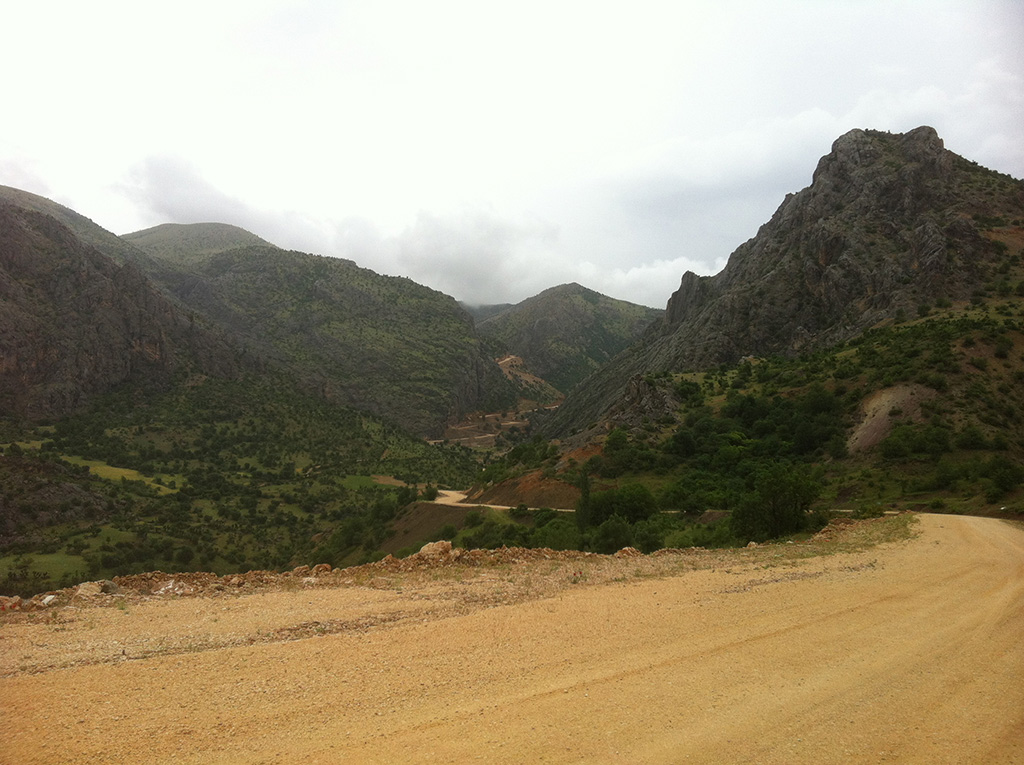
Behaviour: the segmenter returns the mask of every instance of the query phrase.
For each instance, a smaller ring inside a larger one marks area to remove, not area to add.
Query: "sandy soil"
[[[396,762],[779,763],[1021,763],[1024,751],[1024,529],[999,520],[922,515],[914,539],[864,548],[841,544],[819,547],[830,554],[807,557],[800,545],[770,546],[728,553],[695,552],[653,556],[557,558],[400,570],[370,569],[320,585],[261,591],[238,597],[156,598],[100,607],[88,603],[0,620],[0,763],[392,763]]]

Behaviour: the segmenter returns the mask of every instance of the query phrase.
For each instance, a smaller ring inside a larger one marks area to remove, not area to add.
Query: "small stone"
[[[22,599],[18,596],[13,596],[9,597],[5,596],[0,596],[0,611],[20,610]]]

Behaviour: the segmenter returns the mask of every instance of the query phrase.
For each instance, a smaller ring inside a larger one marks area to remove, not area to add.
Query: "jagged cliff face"
[[[923,127],[902,135],[856,130],[837,139],[830,154],[820,160],[810,187],[788,197],[758,234],[735,251],[721,274],[705,279],[688,273],[667,306],[666,340],[657,354],[658,361],[675,366],[700,367],[749,355],[796,352],[838,343],[889,317],[940,297],[965,299],[988,277],[995,246],[983,236],[975,216],[992,216],[994,206],[1019,213],[1024,204],[1022,184],[980,169],[945,149],[933,128]]]
[[[1024,183],[980,167],[948,151],[932,127],[921,127],[902,135],[856,129],[839,138],[817,165],[811,186],[787,197],[768,223],[732,254],[725,269],[711,278],[687,273],[667,305],[664,323],[587,382],[586,389],[560,412],[552,431],[563,433],[591,422],[614,407],[629,377],[648,372],[693,370],[736,361],[746,355],[794,354],[843,342],[872,326],[902,314],[913,316],[920,305],[940,298],[965,299],[991,279],[1001,251],[991,232],[993,221],[1005,223],[1024,217]]]
[[[134,265],[117,265],[51,216],[0,201],[0,355],[0,414],[33,419],[62,416],[71,412],[92,397],[133,379],[164,385],[183,364],[195,363],[207,371],[232,375],[236,365],[227,344],[201,329],[161,295]]]

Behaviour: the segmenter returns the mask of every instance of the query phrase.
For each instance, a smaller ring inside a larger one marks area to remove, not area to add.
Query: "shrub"
[[[533,513],[534,528],[541,528],[551,521],[559,517],[559,513],[553,509],[544,507],[546,508],[540,508]]]
[[[653,521],[642,521],[634,525],[633,530],[634,545],[644,553],[650,553],[662,548],[664,545],[664,533],[657,523]]]
[[[775,463],[759,471],[754,478],[752,491],[745,495],[731,517],[732,530],[737,538],[756,541],[762,541],[797,532],[805,528],[807,511],[820,494],[821,487],[807,468],[792,466],[782,463]]]
[[[984,435],[976,425],[970,425],[966,427],[956,436],[955,443],[958,448],[966,450],[980,450],[988,448],[989,444]]]
[[[614,515],[619,515],[628,522],[634,523],[649,517],[657,511],[657,502],[654,496],[648,488],[642,484],[630,483],[618,489],[613,489],[601,492],[595,492],[590,499],[591,524],[598,524],[610,518]]]
[[[555,550],[569,550],[578,549],[580,544],[580,533],[575,523],[565,518],[557,518],[545,523],[542,527],[534,529],[530,539],[531,546],[541,548],[547,548]]]
[[[632,530],[628,522],[621,517],[616,515],[606,520],[594,530],[591,542],[593,549],[598,553],[610,554],[633,544],[633,537]]]

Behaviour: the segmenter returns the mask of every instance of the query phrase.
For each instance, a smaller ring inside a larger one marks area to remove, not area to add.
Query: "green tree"
[[[732,514],[731,523],[733,534],[741,540],[764,541],[800,531],[807,525],[807,510],[819,496],[821,488],[807,467],[780,463],[774,463],[756,473],[753,482],[753,490],[745,494]]]
[[[580,532],[572,522],[563,518],[557,518],[533,530],[531,537],[531,546],[541,548],[547,548],[555,550],[569,550],[578,549],[581,539]]]
[[[577,524],[581,537],[585,533],[590,522],[591,512],[591,492],[590,471],[592,467],[593,459],[591,459],[581,467],[579,488],[581,493],[578,501],[575,515]]]
[[[633,544],[633,537],[631,528],[628,522],[620,516],[612,516],[595,529],[592,539],[592,546],[596,552],[610,554]]]
[[[590,524],[599,524],[617,514],[631,524],[645,519],[657,512],[657,500],[646,486],[636,483],[630,483],[619,488],[595,493],[589,498]]]
[[[634,524],[633,529],[634,545],[644,553],[650,553],[662,548],[664,545],[664,535],[663,531],[656,520],[647,520]]]

